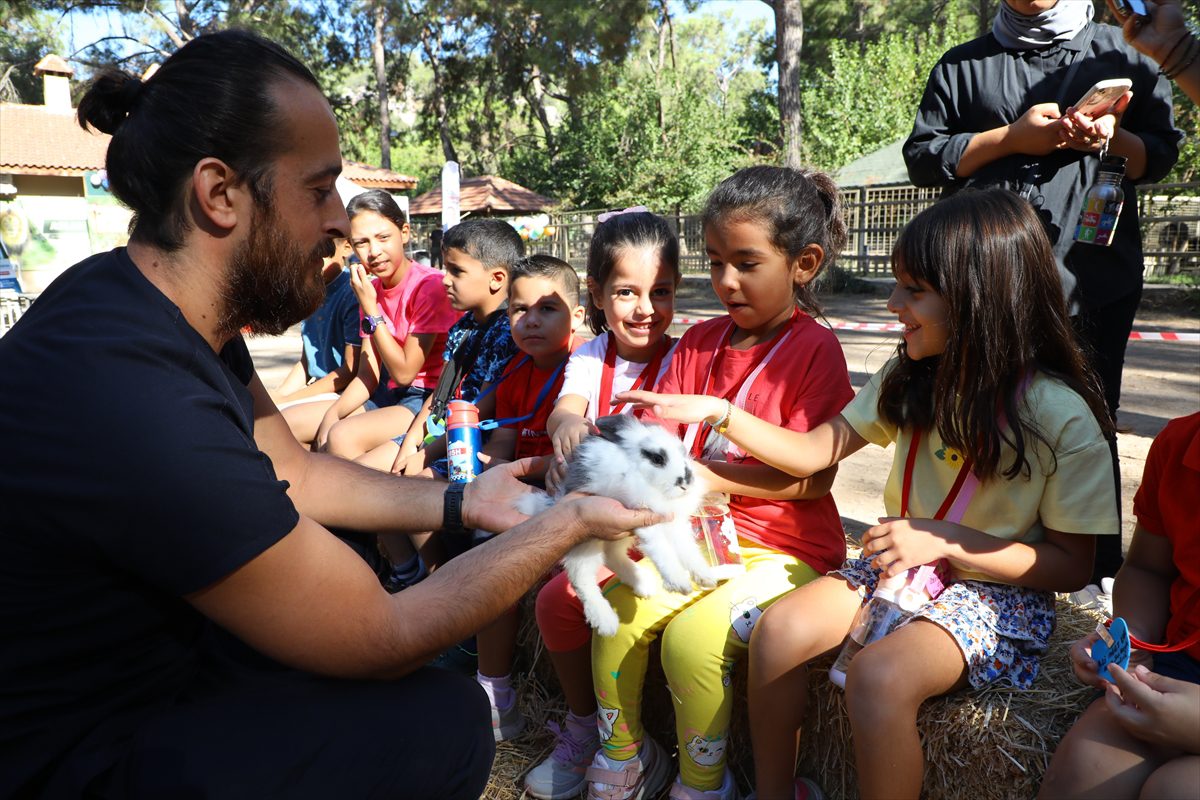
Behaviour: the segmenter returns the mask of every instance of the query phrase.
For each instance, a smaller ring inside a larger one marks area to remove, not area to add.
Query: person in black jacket
[[[947,51],[933,69],[903,153],[912,182],[919,186],[944,186],[949,193],[967,186],[1004,186],[1024,194],[1038,210],[1050,236],[1075,327],[1101,383],[1110,414],[1117,414],[1125,349],[1142,292],[1143,263],[1135,184],[1161,180],[1176,162],[1181,132],[1174,128],[1170,87],[1151,61],[1125,45],[1120,29],[1092,22],[1093,3],[1079,0],[1002,0],[992,32]],[[1101,150],[1110,135],[1107,154],[1125,158],[1124,203],[1111,246],[1075,243],[1073,237],[1086,193],[1098,177]],[[1071,108],[1097,80],[1128,78],[1133,88],[1105,115],[1093,120],[1071,113]],[[1098,552],[1096,578],[1114,575],[1120,564],[1120,543],[1115,541]]]

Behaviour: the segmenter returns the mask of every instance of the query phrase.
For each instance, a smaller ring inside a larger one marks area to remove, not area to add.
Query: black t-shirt
[[[254,373],[249,354],[240,336],[216,354],[184,318],[179,309],[143,277],[122,248],[84,260],[54,282],[0,343],[0,796],[36,794],[67,752],[103,763],[118,756],[123,741],[146,715],[186,693],[201,671],[198,654],[209,623],[180,597],[215,583],[270,547],[297,525],[297,513],[271,463],[253,442],[253,402],[246,385]]]

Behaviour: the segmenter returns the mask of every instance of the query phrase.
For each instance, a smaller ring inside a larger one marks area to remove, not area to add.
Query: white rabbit
[[[656,565],[664,587],[680,594],[693,592],[692,580],[706,589],[716,585],[715,575],[696,545],[690,518],[706,493],[697,477],[682,442],[657,425],[645,425],[631,415],[614,415],[597,419],[598,435],[588,436],[573,450],[560,494],[578,491],[614,498],[629,508],[643,508],[674,515],[670,521],[635,530],[635,536],[614,541],[590,540],[574,547],[563,559],[565,570],[582,603],[588,623],[603,636],[614,636],[619,623],[618,615],[604,597],[596,579],[601,565],[605,565],[640,598],[651,595],[657,587],[653,576],[630,558],[628,551],[634,544]],[[554,501],[543,493],[526,496],[519,510],[532,514],[549,507]]]

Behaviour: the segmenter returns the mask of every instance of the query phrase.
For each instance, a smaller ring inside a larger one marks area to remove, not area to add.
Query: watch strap
[[[447,485],[443,499],[443,530],[463,530],[464,526],[462,514],[464,495],[466,484],[459,482],[452,482]]]

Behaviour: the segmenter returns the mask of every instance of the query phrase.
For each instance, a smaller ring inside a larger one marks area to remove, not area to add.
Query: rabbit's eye
[[[655,451],[643,449],[641,451],[642,456],[652,464],[657,467],[663,467],[666,463],[666,453],[663,451]]]

